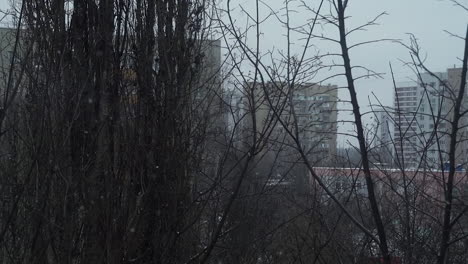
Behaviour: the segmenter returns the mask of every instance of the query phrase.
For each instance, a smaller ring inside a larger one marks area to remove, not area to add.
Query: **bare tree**
[[[0,188],[6,195],[1,197],[0,258],[4,263],[290,263],[362,263],[376,261],[391,264],[394,257],[402,257],[404,263],[463,263],[461,243],[467,239],[465,223],[468,205],[459,192],[467,177],[456,168],[466,141],[465,95],[468,55],[466,46],[458,82],[447,83],[425,67],[416,40],[407,45],[412,55],[411,65],[426,97],[434,90],[423,80],[426,73],[444,84],[439,98],[448,111],[429,105],[435,127],[428,132],[418,133],[396,121],[406,118],[418,126],[418,111],[404,113],[397,96],[396,108],[380,108],[391,116],[400,135],[415,134],[419,143],[414,145],[419,159],[412,168],[404,157],[404,137],[396,138],[385,149],[394,149],[396,168],[389,170],[381,165],[372,143],[376,138],[365,125],[363,116],[375,113],[364,112],[357,99],[357,79],[382,75],[351,62],[350,50],[382,39],[349,44],[349,35],[376,24],[382,13],[363,25],[347,29],[349,2],[345,0],[318,1],[315,6],[307,2],[287,0],[280,9],[256,0],[252,11],[229,0],[225,3],[190,0],[120,0],[82,1],[47,0],[22,2],[17,11],[17,27],[10,40],[13,52],[6,65],[0,117],[1,169]],[[355,162],[330,150],[337,148],[337,103],[350,105],[356,134],[339,134],[356,138],[359,161]],[[284,48],[263,50],[262,27],[270,19],[282,26]],[[333,52],[315,50],[314,41],[325,40],[337,46]],[[439,153],[437,166],[429,167],[428,154],[434,148]],[[300,24],[294,21],[294,12],[310,13],[310,19]],[[324,83],[344,77],[345,87]],[[350,101],[338,99],[339,89],[349,93]],[[247,24],[240,28],[237,15],[247,17]],[[339,73],[323,76],[323,72],[330,69]],[[330,28],[337,34],[336,39],[327,35]],[[448,149],[443,146],[448,138],[450,142]],[[347,168],[336,168],[339,161]],[[226,52],[222,64],[221,48]],[[459,37],[466,45],[468,37]]]

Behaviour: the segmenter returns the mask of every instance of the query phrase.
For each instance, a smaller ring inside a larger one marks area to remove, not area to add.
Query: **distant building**
[[[296,123],[297,125],[299,139],[304,150],[314,163],[324,163],[333,159],[336,155],[337,121],[337,86],[333,85],[302,84],[295,87],[292,97],[288,99],[284,92],[287,88],[284,84],[270,83],[264,84],[257,84],[254,90],[256,95],[253,103],[252,100],[244,99],[244,104],[250,104],[252,106],[243,108],[255,109],[257,134],[264,133],[272,130],[268,139],[270,148],[275,149],[285,144],[284,140],[290,141],[290,137],[287,134],[287,130],[296,131]],[[245,127],[249,133],[253,126],[252,123],[251,113],[247,113],[246,123]],[[277,116],[280,116],[282,122],[279,122]],[[265,94],[266,90],[269,93],[268,98]],[[254,85],[249,82],[248,87]]]
[[[375,134],[373,140],[373,147],[370,152],[372,159],[373,163],[380,167],[388,167],[392,165],[393,161],[393,154],[395,149],[394,144],[393,131],[394,133],[394,122],[392,114],[392,109],[389,107],[382,107],[375,110]]]
[[[416,82],[407,82],[405,83],[398,83],[395,91],[394,104],[395,114],[394,118],[396,123],[394,128],[395,148],[395,156],[396,162],[399,166],[412,167],[416,165],[418,161],[416,157],[417,150],[415,146],[416,144],[418,132],[414,118],[417,112],[419,86]]]
[[[8,85],[11,63],[15,49],[15,46],[17,30],[16,28],[4,28],[0,27],[0,89],[3,93]],[[19,42],[16,47],[15,62],[15,66],[12,77],[10,80],[10,88],[14,86],[15,82],[19,79],[18,76],[20,72],[19,61],[21,61],[24,51],[23,39],[19,37]]]
[[[261,174],[269,174],[280,179],[288,178],[291,182],[295,182],[299,192],[307,185],[306,169],[297,148],[297,143],[293,141],[290,134],[297,135],[303,151],[309,161],[313,165],[328,165],[333,164],[336,156],[337,120],[337,86],[333,85],[303,84],[295,86],[292,95],[290,88],[285,84],[268,82],[263,84],[246,83],[245,90],[254,94],[243,98],[242,108],[245,114],[242,137],[246,145],[251,145],[254,135],[259,142],[264,143],[262,151],[258,156],[261,161],[260,167],[265,168]],[[255,127],[256,133],[252,133]]]
[[[292,100],[295,107],[295,114],[297,118],[299,130],[302,144],[312,160],[321,164],[330,163],[336,156],[337,120],[337,86],[304,85],[298,89]],[[320,157],[312,157],[315,156],[320,155]]]
[[[202,129],[205,125],[205,130],[200,131],[205,143],[204,163],[207,169],[215,171],[219,169],[222,155],[229,144],[227,141],[228,129],[228,114],[227,116],[228,104],[226,101],[226,92],[224,91],[221,73],[221,40],[203,40],[200,49],[202,56],[200,67],[201,67],[199,78],[195,84],[193,90],[194,97],[193,100],[193,112],[198,124],[202,124]]]
[[[370,172],[376,197],[383,215],[390,219],[386,224],[386,230],[400,230],[406,216],[404,212],[409,209],[415,213],[411,217],[418,220],[417,230],[425,230],[429,233],[414,232],[415,237],[419,237],[424,241],[429,241],[428,236],[439,234],[434,228],[434,219],[442,221],[445,202],[447,172],[440,170],[424,169],[420,170],[412,169],[403,170],[397,169],[371,169]],[[368,195],[366,179],[361,167],[343,168],[317,167],[314,170],[315,175],[309,174],[310,192],[315,194],[314,197],[319,197],[323,204],[335,205],[329,194],[333,194],[336,199],[345,205],[349,213],[359,219],[368,219],[373,217],[367,207],[363,211],[363,206],[368,200]],[[466,234],[467,230],[466,224],[468,220],[468,215],[462,215],[468,201],[468,179],[466,171],[459,171],[454,174],[453,204],[452,211],[461,217],[453,229],[453,234]],[[398,257],[403,257],[402,251],[406,245],[402,243],[401,236],[389,235],[388,239],[389,245],[392,249],[392,255],[399,264]],[[463,242],[453,246],[451,250],[463,256],[468,251],[468,244]],[[360,243],[365,235],[358,229],[350,229],[349,234],[359,239],[354,243]],[[322,183],[327,187],[328,193],[315,181],[315,177],[320,178]],[[378,262],[367,262],[360,258],[357,263],[380,263]],[[411,248],[421,256],[427,253]],[[422,247],[417,245],[416,247],[424,248],[428,245],[424,243]],[[353,257],[361,257],[359,254]],[[396,234],[389,231],[389,234]],[[413,206],[418,209],[414,210]]]
[[[461,68],[453,68],[446,71],[447,72],[425,73],[421,74],[417,81],[402,83],[398,83],[395,91],[394,110],[395,128],[394,126],[395,149],[395,161],[397,165],[409,168],[419,167],[440,168],[441,164],[447,161],[450,141],[449,133],[451,129],[450,122],[453,116],[453,109],[455,100],[458,95],[461,77]],[[468,151],[466,143],[462,140],[457,155],[460,163],[464,162],[463,158],[461,154]],[[466,103],[463,102],[461,112],[467,109]],[[461,120],[462,126],[468,123],[466,119]]]

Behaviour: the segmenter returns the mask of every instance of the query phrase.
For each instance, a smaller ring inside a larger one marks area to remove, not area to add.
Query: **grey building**
[[[387,167],[392,166],[393,162],[393,158],[395,149],[394,140],[393,136],[394,128],[393,112],[391,107],[380,107],[377,109],[375,109],[375,118],[374,123],[375,131],[373,137],[373,147],[371,150],[371,155],[373,158],[373,162],[377,165]]]
[[[18,75],[20,71],[20,67],[19,63],[24,49],[22,40],[20,37],[16,47],[16,53],[14,54],[15,50],[15,46],[17,30],[16,28],[0,28],[0,85],[2,101],[4,100],[5,93],[9,80],[10,82],[10,87],[14,87],[15,83],[18,79]],[[11,65],[13,54],[15,55],[14,64],[15,67],[13,69],[11,78],[9,78]]]
[[[263,174],[269,174],[269,177],[274,177],[296,183],[295,189],[300,192],[304,191],[307,184],[307,170],[298,149],[297,143],[292,139],[291,134],[297,137],[303,152],[312,166],[329,166],[335,164],[336,156],[337,122],[337,85],[321,85],[308,83],[295,86],[292,95],[285,92],[291,88],[284,84],[268,82],[263,84],[257,84],[254,88],[252,83],[247,83],[245,88],[254,92],[254,97],[243,97],[243,107],[245,115],[245,121],[243,125],[243,137],[246,144],[251,144],[254,126],[252,116],[255,112],[256,139],[263,143],[261,153],[257,156],[261,159],[260,167],[265,168]]]
[[[416,124],[414,118],[417,112],[417,108],[419,99],[418,92],[419,88],[417,82],[407,82],[403,83],[398,83],[395,91],[394,104],[395,114],[394,118],[395,122],[394,132],[395,146],[395,157],[397,166],[411,167],[415,166],[418,160],[414,157],[418,151],[416,147],[417,138],[418,134]]]
[[[450,122],[453,117],[453,109],[455,101],[458,96],[458,92],[461,78],[461,68],[451,68],[444,72],[428,73],[422,73],[415,82],[398,83],[395,92],[394,110],[395,128],[394,127],[395,147],[396,151],[395,156],[397,163],[406,167],[419,167],[440,168],[441,164],[447,162],[450,140],[449,133],[451,129]],[[465,162],[463,153],[467,153],[466,140],[461,140],[460,146],[457,152],[457,163],[461,163]],[[462,130],[466,130],[465,125],[467,122],[466,118],[462,118],[461,123]],[[464,99],[461,111],[467,110],[466,99]],[[466,134],[461,132],[462,136]]]

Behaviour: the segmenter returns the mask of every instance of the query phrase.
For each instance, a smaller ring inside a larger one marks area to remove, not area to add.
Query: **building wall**
[[[334,159],[336,155],[337,121],[337,86],[331,85],[324,86],[313,84],[304,84],[296,86],[291,101],[285,96],[287,87],[271,83],[267,83],[264,88],[259,84],[253,90],[255,99],[249,98],[244,98],[244,109],[255,109],[255,125],[257,132],[257,138],[264,134],[269,134],[269,145],[274,151],[278,147],[283,147],[282,143],[292,143],[285,127],[286,126],[288,130],[295,131],[295,122],[297,122],[299,139],[305,151],[313,162],[321,163],[328,162]],[[248,113],[245,124],[246,133],[250,133],[253,127],[252,113]],[[268,97],[264,94],[264,89],[270,91]],[[278,121],[276,114],[281,116],[282,123]],[[247,89],[251,88],[253,84],[248,82]],[[274,105],[277,113],[275,111],[271,105]],[[292,102],[293,107],[289,106]]]
[[[270,177],[287,180],[296,184],[294,188],[299,194],[307,190],[307,171],[302,158],[297,148],[297,143],[293,141],[288,131],[296,135],[296,123],[298,139],[309,162],[313,165],[334,165],[336,158],[337,119],[337,86],[331,85],[322,86],[314,84],[304,84],[295,87],[293,93],[288,93],[289,87],[274,83],[257,84],[245,83],[244,92],[253,94],[253,96],[244,96],[242,105],[245,114],[242,137],[247,147],[252,146],[253,136],[257,136],[257,141],[263,148],[257,156],[256,166],[263,169],[259,177]],[[253,133],[254,126],[257,132]],[[266,97],[265,91],[269,92]]]
[[[417,83],[411,82],[404,83],[398,83],[395,90],[394,103],[394,115],[395,125],[394,129],[395,149],[395,162],[397,166],[413,167],[418,161],[416,157],[417,150],[416,146],[417,136],[417,129],[416,124],[414,121],[414,117],[416,113],[418,104],[418,87]]]
[[[382,166],[388,167],[393,165],[394,147],[394,140],[393,136],[394,130],[394,121],[392,117],[392,107],[380,107],[375,110],[375,138],[373,138],[373,147],[370,153],[374,163],[378,163],[379,167]]]
[[[422,73],[416,82],[400,83],[396,86],[394,106],[395,110],[395,123],[394,136],[396,140],[396,151],[400,164],[405,162],[405,167],[409,168],[419,166],[431,168],[439,168],[441,163],[447,162],[448,158],[447,154],[449,150],[450,139],[449,135],[451,128],[450,122],[453,117],[453,109],[458,90],[460,85],[461,73],[461,68],[452,68],[444,72],[437,72],[432,74],[426,73]],[[457,163],[465,163],[464,155],[468,150],[466,140],[462,140],[457,151]],[[468,124],[467,119],[463,118],[461,122],[463,129],[461,135],[466,134],[466,130],[465,125]],[[467,109],[466,102],[462,104],[462,111]]]
[[[11,61],[13,54],[15,44],[16,36],[16,28],[0,28],[0,88],[2,93],[7,85],[10,66],[11,66]],[[21,59],[22,43],[20,42],[17,47],[16,59],[17,63]],[[18,69],[12,73],[16,75],[18,74]],[[12,78],[12,82],[14,82],[16,78]],[[16,65],[17,69],[19,65]]]

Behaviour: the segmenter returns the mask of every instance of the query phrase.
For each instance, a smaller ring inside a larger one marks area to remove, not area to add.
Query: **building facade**
[[[303,150],[313,163],[317,163],[321,164],[329,162],[335,158],[336,154],[337,122],[337,86],[333,85],[302,84],[294,87],[294,93],[287,95],[284,90],[291,89],[283,85],[269,82],[271,83],[259,84],[254,89],[254,100],[250,100],[244,99],[244,105],[251,104],[249,107],[244,106],[244,109],[255,109],[255,126],[258,136],[263,133],[269,134],[268,140],[270,150],[277,150],[284,147],[281,145],[292,144],[289,133],[297,135]],[[247,131],[251,131],[253,124],[252,113],[247,114],[245,127]],[[249,82],[248,87],[254,85]],[[267,96],[265,92],[269,92]]]
[[[375,134],[373,140],[373,147],[370,152],[371,156],[373,159],[373,163],[380,167],[380,166],[387,167],[392,166],[395,147],[393,135],[394,129],[394,121],[392,117],[392,111],[390,107],[381,107],[375,110],[375,120],[374,124],[375,128]]]
[[[461,76],[461,68],[451,68],[444,72],[428,73],[421,73],[417,81],[411,82],[399,83],[395,89],[394,112],[395,125],[394,129],[395,147],[395,162],[401,167],[413,168],[417,167],[438,168],[448,160],[448,154],[450,142],[451,121],[453,118],[453,110],[460,86]],[[466,140],[460,139],[460,144],[457,148],[457,163],[465,163],[463,153],[467,153]],[[461,134],[462,138],[466,133],[466,118],[464,117],[460,120]],[[466,92],[465,98],[462,104],[461,112],[466,111]]]
[[[414,118],[417,112],[418,107],[418,92],[419,88],[417,82],[407,82],[403,83],[398,83],[395,90],[394,105],[394,115],[395,125],[394,129],[395,149],[395,159],[396,165],[404,167],[408,166],[413,167],[417,162],[415,155],[418,151],[416,147],[417,135],[418,135],[417,131],[416,122],[414,122]]]
[[[307,170],[304,164],[304,155],[312,166],[321,165],[333,165],[336,158],[337,120],[337,86],[333,85],[303,84],[291,88],[284,84],[268,82],[263,84],[246,83],[245,90],[249,92],[251,96],[244,96],[242,105],[244,116],[242,137],[247,146],[251,146],[254,136],[259,144],[260,150],[257,156],[259,168],[264,168],[259,174],[259,178],[273,178],[290,181],[296,185],[295,189],[300,193],[304,191],[307,181]]]

